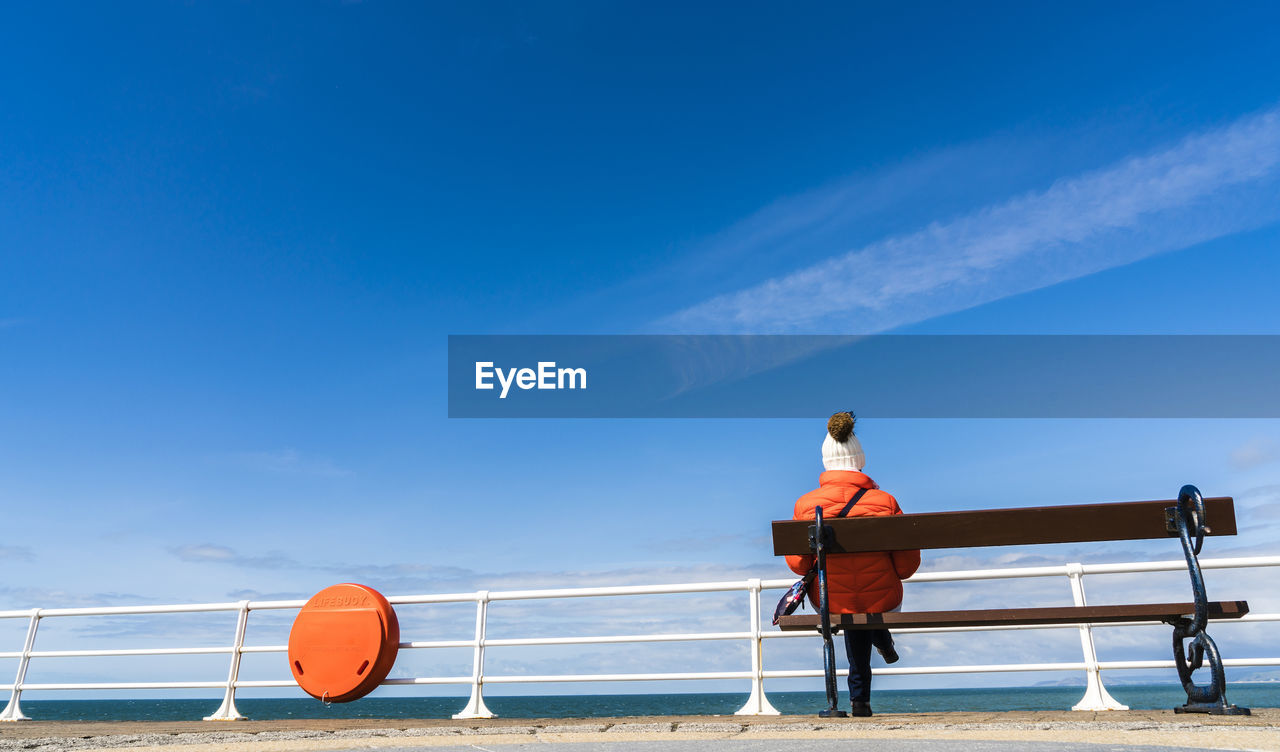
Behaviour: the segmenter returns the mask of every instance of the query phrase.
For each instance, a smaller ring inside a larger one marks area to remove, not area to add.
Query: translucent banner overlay
[[[453,335],[448,342],[448,410],[452,418],[792,418],[822,416],[848,408],[868,418],[1280,418],[1280,335],[1084,335],[826,336],[822,335],[570,336]]]

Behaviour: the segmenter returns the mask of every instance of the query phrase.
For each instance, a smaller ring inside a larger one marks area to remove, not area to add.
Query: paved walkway
[[[1215,749],[1280,751],[1280,709],[1255,709],[1253,717],[1177,715],[1170,711],[1124,711],[1097,713],[1062,711],[986,713],[885,714],[865,719],[820,719],[803,716],[752,718],[725,716],[462,721],[435,719],[338,719],[219,722],[64,722],[34,721],[0,724],[0,752],[19,750],[34,752],[122,748],[182,752],[178,745],[228,752],[283,752],[340,751],[377,748],[389,752],[414,750],[516,752],[535,744],[540,752],[780,752],[796,749],[788,740],[805,740],[805,752],[885,751],[890,752],[990,752],[1086,750],[1104,751]]]

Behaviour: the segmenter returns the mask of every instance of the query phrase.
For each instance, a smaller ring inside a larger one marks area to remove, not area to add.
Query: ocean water
[[[485,696],[486,705],[500,718],[586,718],[663,715],[732,715],[747,699],[746,693],[654,694],[526,696]],[[1066,710],[1079,700],[1084,687],[1031,687],[1023,688],[1000,688],[873,691],[872,704],[877,714],[915,712],[1039,710]],[[327,705],[312,699],[237,698],[239,712],[255,720],[329,718],[449,718],[465,706],[466,697],[393,698],[369,697],[351,703]],[[197,720],[217,710],[220,699],[199,700],[183,699],[30,700],[23,698],[22,711],[34,720],[71,720],[104,721],[135,720],[164,721]],[[1122,685],[1107,688],[1116,699],[1134,709],[1168,709],[1185,703],[1185,694],[1174,685]],[[1280,683],[1235,684],[1228,687],[1228,700],[1242,707],[1280,707]],[[810,715],[825,707],[825,696],[819,692],[769,692],[769,701],[785,715]],[[841,694],[841,705],[848,706],[847,695]]]

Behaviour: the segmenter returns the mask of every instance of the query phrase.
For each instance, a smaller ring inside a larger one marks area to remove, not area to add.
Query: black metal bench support
[[[1177,506],[1166,509],[1166,524],[1169,532],[1177,534],[1182,544],[1187,562],[1195,601],[1195,609],[1192,619],[1182,618],[1169,622],[1173,628],[1173,649],[1176,667],[1189,701],[1174,711],[1178,713],[1206,713],[1218,715],[1251,715],[1249,709],[1227,703],[1225,673],[1216,644],[1205,630],[1207,623],[1208,598],[1198,558],[1207,530],[1204,500],[1194,485],[1184,485],[1180,491]],[[1203,666],[1206,657],[1211,680],[1208,685],[1197,685],[1192,674]]]

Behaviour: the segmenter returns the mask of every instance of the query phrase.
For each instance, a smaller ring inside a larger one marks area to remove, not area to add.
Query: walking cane
[[[829,529],[823,523],[823,511],[820,504],[815,509],[815,524],[809,528],[809,540],[811,549],[815,554],[818,572],[820,627],[823,643],[825,686],[828,703],[828,707],[817,714],[821,718],[847,717],[847,713],[838,709],[838,694],[835,655],[832,637],[829,611],[825,545]]]

